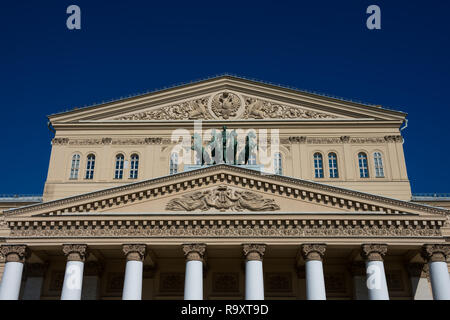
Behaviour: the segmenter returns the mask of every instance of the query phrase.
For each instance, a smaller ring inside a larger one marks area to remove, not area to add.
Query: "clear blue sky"
[[[47,128],[47,115],[73,108],[226,72],[295,87],[386,106],[409,113],[409,126],[404,132],[406,161],[413,192],[450,192],[449,147],[449,103],[448,95],[450,80],[449,1],[366,1],[362,0],[330,1],[126,1],[42,0],[38,1],[10,1],[2,4],[0,16],[1,48],[1,120],[0,194],[41,194],[47,174],[52,135]],[[80,5],[82,13],[82,30],[70,32],[66,27],[66,8],[72,4]],[[371,31],[366,28],[366,8],[371,4],[379,4],[382,14],[382,30]]]

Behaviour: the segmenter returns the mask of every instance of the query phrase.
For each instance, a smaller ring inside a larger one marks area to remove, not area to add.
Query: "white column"
[[[422,255],[428,262],[431,283],[433,296],[434,300],[450,300],[450,280],[447,262],[446,263],[447,258],[450,254],[450,245],[446,244],[438,244],[434,245],[425,245],[422,251]]]
[[[25,300],[40,300],[41,297],[42,287],[44,280],[44,276],[47,268],[47,264],[41,263],[30,263],[26,264],[25,271],[26,275],[25,286],[24,284],[22,299]]]
[[[27,247],[23,245],[5,245],[1,247],[1,251],[2,255],[6,257],[6,263],[5,265],[1,283],[0,284],[0,300],[18,300],[20,292],[23,269],[25,260],[29,253]]]
[[[61,300],[81,300],[81,296],[83,283],[83,279],[84,263],[87,253],[87,245],[73,244],[63,245],[63,253],[67,256],[67,260],[63,285],[62,289]]]
[[[264,292],[263,269],[263,257],[265,250],[265,245],[261,244],[244,244],[243,247],[243,251],[246,258],[245,275],[245,300],[264,300]]]
[[[184,294],[184,300],[203,300],[203,261],[206,248],[206,245],[202,244],[187,244],[183,245],[183,249],[186,259],[185,281]]]
[[[306,289],[306,296],[307,300],[326,300],[326,295],[322,261],[326,248],[326,244],[304,244],[302,248],[301,252],[305,261]]]
[[[128,245],[123,245],[123,252],[125,253],[127,261],[126,264],[125,274],[122,300],[141,300],[142,298],[143,267],[143,262],[145,257],[146,251],[146,245],[142,244],[130,244]]]
[[[410,263],[407,267],[411,283],[413,299],[416,300],[433,300],[433,298],[431,286],[427,278],[428,269],[429,269],[427,264],[417,263]]]
[[[383,261],[383,257],[387,251],[387,245],[381,244],[362,244],[362,249],[361,256],[365,259],[366,263],[366,284],[368,291],[368,296],[369,300],[389,300],[389,297],[386,279],[384,266]]]

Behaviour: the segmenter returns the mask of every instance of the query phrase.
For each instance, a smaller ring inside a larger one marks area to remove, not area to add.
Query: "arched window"
[[[337,157],[336,153],[333,152],[328,154],[329,166],[329,174],[330,178],[337,178],[339,177],[338,166]]]
[[[358,158],[360,175],[361,178],[367,178],[369,177],[368,164],[367,157],[366,153],[362,152],[358,154]]]
[[[377,178],[381,178],[384,177],[384,172],[382,156],[380,152],[375,152],[374,155],[374,159],[375,175]]]
[[[95,161],[95,155],[91,154],[90,153],[87,157],[86,172],[85,179],[91,180],[91,178],[92,180],[94,175]]]
[[[315,178],[322,178],[324,177],[323,166],[323,158],[321,153],[315,153],[314,156],[314,164]]]
[[[78,154],[76,154],[72,156],[71,164],[70,179],[78,179],[79,168],[80,164],[80,155]]]
[[[124,156],[123,154],[119,154],[116,156],[115,165],[115,173],[114,178],[117,179],[122,179],[123,177],[124,160]]]
[[[138,177],[139,160],[139,156],[136,154],[132,154],[134,155],[131,155],[130,175],[130,179],[137,179]]]
[[[170,159],[170,174],[176,174],[178,171],[178,154],[176,153],[172,153]]]
[[[279,153],[275,153],[274,160],[274,170],[275,174],[282,175],[282,158],[281,153],[277,152]]]

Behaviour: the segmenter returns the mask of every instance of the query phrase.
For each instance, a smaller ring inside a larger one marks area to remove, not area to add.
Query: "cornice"
[[[450,210],[385,197],[300,179],[276,175],[266,175],[257,171],[229,165],[221,164],[190,171],[120,186],[66,198],[9,210],[4,212],[6,218],[19,214],[34,212],[38,214],[58,215],[64,212],[91,212],[97,209],[148,198],[181,190],[189,190],[196,187],[213,183],[231,183],[281,195],[343,207],[357,211],[379,211],[387,213],[405,213],[412,211],[450,216]]]
[[[441,229],[443,221],[423,220],[398,220],[354,219],[348,218],[335,220],[314,218],[308,219],[301,219],[293,217],[283,219],[278,217],[259,219],[254,217],[250,218],[231,219],[214,216],[191,219],[174,216],[163,220],[156,218],[139,218],[127,217],[115,218],[107,217],[103,219],[99,217],[82,219],[73,217],[51,222],[51,217],[33,221],[11,221],[8,239],[12,241],[20,239],[47,239],[60,238],[64,239],[111,238],[211,238],[270,238],[301,239],[307,237],[320,238],[335,238],[352,239],[375,238],[384,239],[391,238],[396,240],[415,241],[422,239],[432,239],[444,241]]]

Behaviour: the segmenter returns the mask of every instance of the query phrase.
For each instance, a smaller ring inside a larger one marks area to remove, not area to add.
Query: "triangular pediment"
[[[352,215],[364,214],[411,215],[416,216],[444,218],[450,213],[449,210],[384,197],[299,179],[275,175],[268,175],[249,169],[221,164],[191,171],[93,192],[25,207],[5,211],[5,218],[73,215],[120,214],[165,214],[178,215],[196,213],[212,214],[233,213],[245,214],[247,212],[254,214],[301,213],[339,213]]]
[[[100,123],[104,122],[181,121],[201,120],[206,121],[227,121],[308,120],[340,120],[366,120],[402,121],[406,115],[405,113],[384,109],[377,106],[365,105],[357,103],[281,87],[235,77],[223,76],[220,77],[129,98],[49,116],[52,123],[95,122]]]

